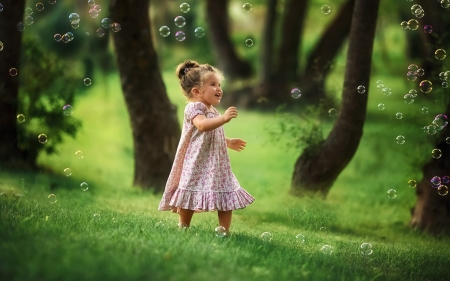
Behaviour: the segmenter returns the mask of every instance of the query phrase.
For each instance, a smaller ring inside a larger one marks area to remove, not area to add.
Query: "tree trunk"
[[[335,18],[328,26],[324,33],[308,58],[308,61],[301,77],[302,101],[306,104],[318,104],[321,100],[325,99],[325,91],[324,87],[325,79],[331,69],[332,61],[341,47],[347,37],[350,30],[352,18],[352,14],[355,0],[348,0],[343,6],[338,14]]]
[[[210,37],[218,66],[224,73],[227,78],[249,78],[252,74],[251,64],[243,60],[238,57],[233,44],[229,35],[228,16],[228,0],[206,0],[206,15],[211,31],[207,33]]]
[[[162,191],[164,187],[171,169],[180,135],[180,129],[176,114],[176,108],[169,101],[159,69],[156,52],[152,43],[151,24],[149,17],[149,0],[135,1],[128,1],[112,0],[110,6],[110,14],[113,21],[121,24],[121,31],[113,34],[114,43],[118,64],[123,92],[130,116],[134,142],[135,171],[134,180],[134,185],[144,188],[152,188],[156,191]]]
[[[357,91],[357,86],[362,85],[369,89],[370,72],[372,52],[378,12],[379,0],[368,1],[364,0],[356,0],[353,11],[348,50],[341,109],[334,125],[327,139],[317,145],[306,148],[296,162],[293,175],[291,190],[293,194],[298,195],[306,193],[317,193],[326,196],[333,183],[352,158],[357,149],[362,136],[368,98],[367,93],[361,95]]]
[[[3,2],[3,10],[0,15],[0,40],[3,44],[3,49],[0,53],[0,130],[2,138],[0,148],[0,165],[12,167],[23,164],[21,160],[20,153],[17,144],[17,120],[19,77],[21,75],[20,62],[20,55],[22,43],[22,32],[18,31],[16,25],[22,21],[25,3],[25,0],[19,0],[15,1],[9,1]],[[8,71],[12,68],[16,68],[18,72],[17,76],[11,76]]]
[[[274,51],[275,35],[276,11],[278,0],[267,0],[266,17],[263,34],[261,49],[262,50],[261,57],[262,62],[261,65],[261,80],[262,82],[271,80],[273,76],[273,55]]]

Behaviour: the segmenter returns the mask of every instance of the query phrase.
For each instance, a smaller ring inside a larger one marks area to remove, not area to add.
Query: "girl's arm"
[[[205,115],[200,115],[200,114],[194,117],[192,121],[199,131],[204,132],[211,131],[223,125],[224,124],[229,122],[232,118],[236,118],[238,114],[236,107],[230,107],[225,111],[224,115],[214,118],[206,118]]]
[[[246,146],[246,142],[245,141],[241,139],[235,138],[229,139],[231,138],[226,138],[226,143],[228,148],[235,150],[239,152],[243,150]]]

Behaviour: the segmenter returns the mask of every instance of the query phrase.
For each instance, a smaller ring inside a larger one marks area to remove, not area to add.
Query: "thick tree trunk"
[[[22,164],[20,153],[17,144],[17,122],[16,118],[18,106],[19,75],[21,75],[20,61],[20,57],[22,41],[22,33],[18,31],[16,25],[22,21],[25,3],[24,0],[10,1],[2,2],[3,6],[3,10],[0,15],[0,40],[3,44],[3,49],[0,53],[0,130],[2,139],[0,145],[0,165],[13,167]],[[9,72],[10,68],[16,68],[18,72],[17,76],[11,76]]]
[[[302,92],[302,102],[306,104],[318,104],[321,100],[325,99],[325,94],[324,87],[325,79],[331,69],[332,61],[343,44],[349,33],[351,25],[353,8],[355,0],[348,0],[343,6],[340,11],[333,21],[330,23],[310,55],[309,55],[307,64],[300,79]]]
[[[133,1],[112,0],[110,6],[110,14],[113,21],[121,24],[121,31],[113,34],[115,49],[120,73],[123,92],[130,116],[134,142],[135,172],[134,185],[144,188],[152,188],[156,191],[163,190],[172,165],[180,135],[180,128],[177,119],[175,106],[170,103],[159,69],[156,52],[153,46],[149,16],[149,0]]]
[[[234,46],[229,35],[228,24],[228,0],[206,0],[206,15],[211,31],[207,33],[210,37],[218,66],[228,78],[247,78],[252,75],[252,71],[250,63],[239,58],[234,48]]]
[[[376,26],[379,0],[368,1],[364,0],[356,0],[353,11],[348,50],[341,109],[334,125],[327,139],[315,146],[306,148],[296,162],[293,175],[291,190],[293,194],[300,195],[307,193],[318,193],[326,196],[333,183],[352,158],[357,149],[362,136],[368,98],[367,93],[361,95],[357,91],[357,87],[362,84],[368,89],[369,83],[373,43]]]
[[[276,13],[277,15],[276,8],[279,0],[267,0],[266,14],[266,18],[264,28],[261,49],[261,62],[262,60],[261,69],[261,80],[263,84],[266,81],[270,81],[273,76],[273,58],[275,38],[275,33]]]

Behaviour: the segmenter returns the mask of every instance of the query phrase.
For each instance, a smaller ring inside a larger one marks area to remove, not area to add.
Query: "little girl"
[[[182,133],[171,172],[168,179],[163,196],[158,209],[162,211],[170,210],[179,213],[179,227],[189,227],[194,212],[209,211],[218,211],[219,225],[229,232],[233,210],[244,208],[255,200],[247,191],[242,188],[232,172],[227,147],[240,152],[246,147],[246,141],[239,139],[230,139],[225,137],[222,125],[229,122],[233,118],[237,118],[238,112],[235,107],[228,108],[222,116],[214,107],[219,104],[223,94],[221,87],[221,81],[224,75],[217,69],[207,64],[199,64],[194,61],[187,60],[177,66],[176,72],[182,91],[189,101],[185,109]]]

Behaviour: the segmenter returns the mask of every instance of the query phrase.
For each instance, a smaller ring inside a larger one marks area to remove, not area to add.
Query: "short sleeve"
[[[206,115],[207,110],[208,110],[206,106],[201,102],[197,102],[193,103],[190,103],[186,106],[184,114],[185,114],[185,118],[190,122],[192,122],[192,119],[196,117],[198,115]]]

